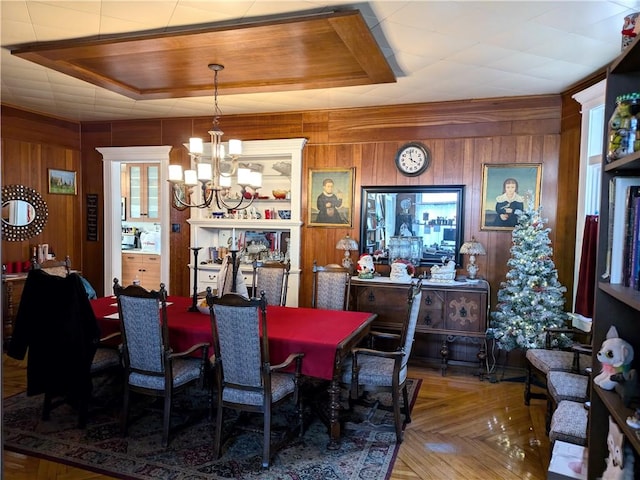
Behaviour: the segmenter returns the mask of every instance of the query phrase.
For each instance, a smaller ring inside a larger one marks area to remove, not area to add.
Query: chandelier
[[[233,210],[243,210],[249,207],[257,195],[256,190],[262,186],[262,173],[258,165],[246,164],[239,164],[238,160],[242,153],[242,144],[240,140],[232,139],[228,140],[228,154],[225,153],[225,147],[222,141],[223,133],[219,126],[219,119],[221,112],[218,103],[218,73],[224,69],[224,65],[216,64],[209,64],[208,68],[214,72],[214,109],[213,128],[209,131],[211,152],[204,152],[205,145],[201,138],[194,137],[189,139],[188,147],[191,164],[195,165],[196,169],[185,170],[183,174],[181,165],[169,165],[169,181],[173,186],[173,194],[175,203],[185,207],[202,208],[209,208],[215,200],[215,206],[220,210],[225,209],[229,212]],[[193,203],[187,201],[186,192],[194,189],[200,183],[201,195],[200,201]],[[240,191],[233,195],[231,190],[234,174]]]

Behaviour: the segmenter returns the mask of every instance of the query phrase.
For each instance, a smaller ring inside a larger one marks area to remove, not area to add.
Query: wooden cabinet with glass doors
[[[121,185],[125,209],[125,216],[124,220],[131,221],[145,221],[158,222],[160,218],[159,187],[160,164],[134,163],[122,164],[122,181]]]

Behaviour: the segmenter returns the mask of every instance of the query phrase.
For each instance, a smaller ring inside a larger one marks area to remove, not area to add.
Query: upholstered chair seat
[[[584,446],[586,446],[587,442],[588,411],[583,403],[564,400],[559,403],[552,416],[549,433],[549,439],[552,445],[557,440]]]

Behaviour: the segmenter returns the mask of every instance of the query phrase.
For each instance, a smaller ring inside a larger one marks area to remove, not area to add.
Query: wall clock
[[[422,174],[429,167],[431,160],[430,152],[423,144],[416,142],[412,142],[406,144],[399,148],[395,160],[396,166],[401,173],[406,176],[416,176]]]

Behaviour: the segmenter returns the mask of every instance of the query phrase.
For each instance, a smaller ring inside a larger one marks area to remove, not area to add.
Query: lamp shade
[[[336,249],[343,250],[358,250],[358,243],[348,235],[345,236],[338,241],[336,245]]]
[[[472,237],[471,241],[464,242],[460,249],[460,254],[481,255],[486,255],[486,251],[482,244],[475,239],[475,237]]]

